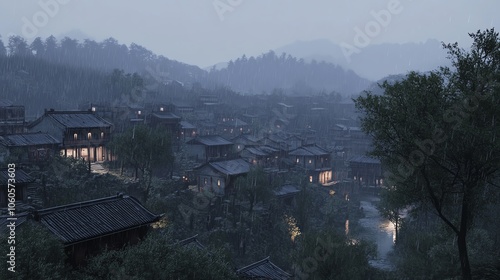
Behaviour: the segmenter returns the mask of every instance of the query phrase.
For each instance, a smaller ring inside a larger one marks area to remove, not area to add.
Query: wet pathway
[[[365,195],[360,198],[360,204],[366,217],[359,219],[359,224],[362,230],[357,237],[358,238],[374,242],[377,246],[378,255],[376,259],[370,261],[370,264],[374,267],[385,270],[391,270],[395,268],[388,258],[388,254],[392,251],[395,239],[394,225],[386,219],[382,218],[379,213],[374,204],[379,201],[378,197],[371,195]]]

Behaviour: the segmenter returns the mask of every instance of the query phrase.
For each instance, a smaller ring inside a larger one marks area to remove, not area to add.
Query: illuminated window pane
[[[78,139],[78,135],[79,134],[75,133],[74,133],[73,137],[74,135],[74,140],[77,140]]]

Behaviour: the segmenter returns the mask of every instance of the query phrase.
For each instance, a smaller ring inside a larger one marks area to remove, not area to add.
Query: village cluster
[[[276,102],[263,96],[253,98],[259,101],[242,103],[237,110],[229,110],[225,99],[214,95],[199,95],[196,100],[175,100],[168,102],[121,106],[93,103],[80,104],[79,110],[62,110],[46,109],[43,115],[30,119],[26,118],[24,106],[2,101],[0,105],[0,161],[16,159],[16,190],[15,194],[17,227],[29,218],[40,223],[61,240],[74,263],[82,262],[91,253],[103,247],[119,247],[124,244],[135,243],[145,236],[150,226],[161,218],[144,207],[137,198],[122,193],[109,197],[46,208],[36,196],[37,181],[21,167],[33,164],[42,164],[57,155],[81,159],[93,166],[119,160],[108,145],[113,137],[136,125],[146,125],[152,128],[164,127],[171,135],[173,152],[184,150],[188,163],[174,169],[171,174],[162,174],[183,181],[191,192],[197,193],[208,192],[221,199],[232,193],[236,179],[247,174],[255,167],[261,168],[269,177],[302,174],[311,184],[337,191],[340,185],[349,186],[341,195],[367,190],[375,190],[383,185],[383,177],[380,162],[365,155],[371,147],[371,138],[360,130],[358,117],[353,101],[333,101],[325,96],[309,97],[287,97],[285,102]],[[266,259],[239,270],[239,274],[250,275],[262,270],[285,277],[290,276]],[[7,221],[8,195],[7,191],[8,169],[0,170],[0,202],[2,229]],[[300,194],[300,186],[285,184],[273,192],[276,197],[293,204],[296,196]],[[195,236],[179,242],[203,248]]]

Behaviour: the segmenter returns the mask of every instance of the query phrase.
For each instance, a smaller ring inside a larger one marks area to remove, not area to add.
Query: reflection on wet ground
[[[395,240],[395,229],[393,224],[389,221],[381,217],[374,204],[379,201],[379,197],[366,195],[360,198],[360,208],[361,206],[366,217],[359,219],[358,223],[363,230],[355,237],[376,243],[378,255],[376,259],[370,261],[370,264],[374,267],[385,270],[390,270],[394,269],[394,266],[388,258],[388,254],[392,251]]]

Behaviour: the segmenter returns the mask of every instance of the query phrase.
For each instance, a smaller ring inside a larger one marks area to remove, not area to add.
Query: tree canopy
[[[500,169],[500,144],[495,135],[500,132],[500,125],[497,119],[500,114],[500,41],[498,34],[492,29],[469,34],[474,41],[469,51],[462,50],[456,43],[445,45],[453,64],[453,69],[444,68],[425,74],[411,73],[403,80],[390,84],[386,82],[382,86],[386,93],[379,96],[369,93],[355,100],[357,108],[362,112],[362,128],[373,136],[374,149],[373,154],[381,159],[389,172],[385,174],[391,189],[407,207],[425,203],[431,205],[439,217],[456,235],[463,279],[471,279],[471,270],[468,257],[466,238],[480,209],[489,203],[492,192],[498,191],[497,181]]]

